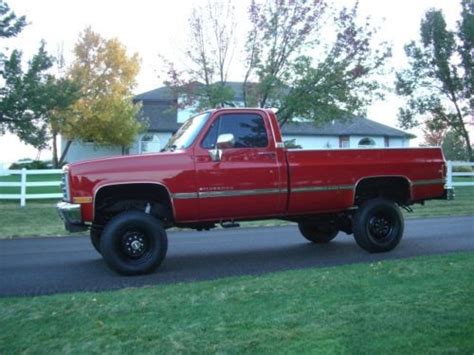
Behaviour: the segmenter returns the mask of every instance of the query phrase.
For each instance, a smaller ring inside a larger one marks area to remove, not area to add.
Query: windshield
[[[188,148],[193,142],[200,131],[206,122],[209,116],[210,112],[206,112],[190,118],[189,118],[171,138],[163,150],[165,151],[169,150],[171,151]]]

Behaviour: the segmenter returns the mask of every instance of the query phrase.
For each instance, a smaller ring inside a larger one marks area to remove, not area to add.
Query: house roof
[[[172,101],[174,100],[174,96],[172,90],[168,87],[164,86],[166,87],[162,87],[149,91],[139,94],[134,97],[134,101]]]
[[[311,122],[298,122],[286,124],[282,127],[282,135],[294,135],[311,136],[315,135],[330,136],[350,135],[363,136],[379,136],[398,137],[413,138],[414,136],[406,132],[374,121],[363,117],[354,117],[348,120],[336,120],[323,125],[318,126]]]
[[[354,116],[349,119],[343,120],[338,120],[322,125],[316,125],[311,122],[298,122],[285,124],[282,128],[282,135],[288,135],[313,136],[315,135],[326,136],[352,135],[369,136],[380,136],[414,138],[414,136],[406,132],[374,121],[363,117]],[[141,116],[148,120],[149,128],[150,131],[164,132],[174,132],[178,129],[180,125],[177,121],[177,109],[172,103],[175,99],[174,95],[171,89],[167,87],[162,87],[139,94],[134,97],[135,102],[142,102]],[[230,87],[235,93],[234,101],[243,101],[243,82],[227,82],[226,86]],[[197,82],[193,85],[203,85]]]
[[[148,123],[148,130],[156,132],[173,132],[177,131],[180,125],[177,121],[177,112],[176,107],[172,105],[168,102],[163,101],[161,102],[155,102],[152,104],[148,104],[144,102],[140,110],[139,117]]]
[[[171,101],[176,100],[175,94],[169,87],[165,86],[139,94],[134,97],[134,101]],[[240,82],[228,81],[225,86],[231,89],[234,93],[234,101],[244,101],[243,91],[244,83]],[[188,84],[187,90],[192,90],[205,86],[202,83],[195,81]],[[250,82],[247,83],[248,87],[252,87],[256,85],[256,83]],[[287,92],[289,89],[285,87],[282,92]]]

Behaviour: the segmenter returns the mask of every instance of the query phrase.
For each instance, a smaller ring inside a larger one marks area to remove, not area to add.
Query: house
[[[294,143],[304,149],[322,149],[355,148],[407,147],[413,136],[405,132],[362,117],[353,117],[343,121],[337,120],[318,127],[311,122],[299,122],[285,124],[282,128],[283,137],[286,142],[294,139]],[[195,111],[193,107],[182,109],[177,108],[177,102],[169,88],[162,87],[135,96],[133,101],[142,104],[140,118],[146,120],[148,125],[148,131],[139,135],[125,154],[138,154],[156,152],[163,148],[172,135],[186,119],[193,115]],[[66,162],[74,162],[82,160],[123,154],[122,147],[98,147],[92,142],[74,142],[70,147],[66,158]],[[234,105],[238,107],[243,106],[242,100],[239,90],[243,84],[236,82],[229,82],[228,85],[236,92]]]
[[[346,148],[369,148],[408,147],[411,139],[415,136],[405,132],[363,117],[352,117],[351,119],[340,121],[337,120],[321,126],[317,126],[310,122],[302,122],[287,124],[282,127],[282,134],[285,141],[294,139],[296,144],[300,146],[304,149],[323,149]]]

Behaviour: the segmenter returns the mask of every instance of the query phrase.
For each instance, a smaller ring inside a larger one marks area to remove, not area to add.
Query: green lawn
[[[393,353],[400,354],[423,353],[455,353],[472,354],[474,350],[474,273],[473,252],[401,260],[284,272],[260,276],[249,276],[211,281],[159,286],[100,293],[82,293],[24,298],[0,298],[0,354],[33,353],[295,353]]]
[[[445,200],[434,200],[426,201],[425,206],[417,205],[411,206],[415,212],[411,213],[405,213],[405,218],[422,218],[427,217],[450,216],[470,215],[474,215],[474,186],[467,187],[455,187],[455,196],[454,200],[447,201]]]
[[[39,200],[27,201],[26,207],[21,208],[18,201],[4,201],[0,202],[0,214],[1,218],[0,229],[0,239],[23,236],[36,236],[59,235],[68,235],[58,214],[55,206],[58,201],[43,201]]]

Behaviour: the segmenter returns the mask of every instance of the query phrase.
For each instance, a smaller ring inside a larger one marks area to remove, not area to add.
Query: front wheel
[[[308,240],[314,243],[319,244],[328,243],[337,236],[338,230],[332,226],[328,224],[311,222],[298,222],[298,227],[302,235]]]
[[[166,255],[168,242],[166,233],[159,220],[149,215],[139,211],[129,211],[118,215],[111,220],[105,227],[100,239],[100,249],[106,263],[113,269],[123,275],[136,275],[149,273],[155,270],[162,262]]]
[[[361,206],[357,211],[354,217],[354,223],[353,227],[355,240],[360,247],[367,251],[372,253],[389,251],[395,248],[402,238],[404,230],[404,221],[403,216],[399,208],[394,202],[381,198],[377,198],[368,201]]]
[[[100,248],[100,242],[102,231],[101,229],[96,229],[98,228],[91,227],[90,232],[90,237],[91,243],[96,251],[100,254],[102,254]]]

